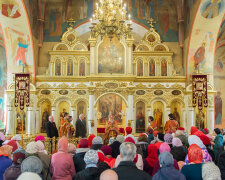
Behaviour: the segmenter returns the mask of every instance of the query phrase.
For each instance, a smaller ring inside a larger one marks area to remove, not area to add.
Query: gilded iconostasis
[[[130,125],[137,134],[145,131],[148,126],[148,116],[153,116],[158,128],[162,130],[168,118],[168,113],[173,113],[180,126],[188,127],[195,125],[200,128],[225,127],[225,112],[223,108],[225,100],[225,94],[223,93],[225,76],[224,71],[224,39],[225,25],[224,20],[225,0],[196,0],[180,1],[172,0],[168,1],[162,0],[122,0],[125,12],[125,24],[131,24],[132,33],[130,37],[123,35],[119,39],[115,36],[103,37],[99,36],[95,38],[91,37],[91,30],[93,14],[98,9],[96,5],[100,0],[31,0],[1,0],[0,5],[0,90],[0,130],[5,128],[8,134],[20,133],[22,129],[27,133],[45,133],[44,125],[52,114],[58,127],[64,113],[68,112],[73,118],[74,125],[80,114],[84,114],[86,119],[89,133],[96,133],[98,128],[104,128],[111,114],[122,129]],[[14,108],[14,74],[22,71],[31,73],[31,105],[22,112]],[[208,107],[200,111],[192,107],[192,78],[193,74],[206,74],[208,79]]]

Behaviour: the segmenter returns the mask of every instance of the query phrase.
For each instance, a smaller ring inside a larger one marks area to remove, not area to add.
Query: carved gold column
[[[134,91],[131,87],[127,92],[128,92],[128,106],[127,111],[126,115],[127,113],[126,122],[126,126],[131,126],[133,130],[132,132],[134,133],[135,132],[134,119],[134,110],[133,105],[134,107],[134,102],[133,97]]]
[[[132,54],[133,50],[133,45],[134,39],[127,39],[126,42],[128,47],[127,56],[127,61],[126,65],[127,63],[127,67],[126,72],[127,70],[126,74],[131,75],[133,75],[133,65],[132,61],[133,57],[133,52]]]
[[[90,75],[95,75],[96,74],[95,69],[97,69],[96,66],[97,68],[96,64],[97,60],[95,60],[95,53],[96,39],[91,39],[90,37],[89,41],[90,45],[90,69],[89,67],[90,71]]]
[[[94,89],[90,88],[89,91],[89,101],[88,116],[88,134],[97,134],[97,119],[95,119],[94,110],[94,104],[95,100]],[[94,125],[93,123],[94,121]]]

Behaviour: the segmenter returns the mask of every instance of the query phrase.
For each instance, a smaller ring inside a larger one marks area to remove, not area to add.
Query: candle
[[[131,15],[129,13],[128,18],[129,16],[129,21],[131,19]]]
[[[92,23],[92,18],[90,18],[90,22]]]

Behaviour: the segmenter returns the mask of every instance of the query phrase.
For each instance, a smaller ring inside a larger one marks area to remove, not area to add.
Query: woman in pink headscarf
[[[67,138],[61,138],[58,143],[58,152],[52,155],[51,164],[51,172],[53,176],[52,175],[52,180],[72,180],[76,173],[74,165],[72,156],[68,154],[68,142]]]
[[[167,151],[168,152],[172,151],[171,150],[170,146],[166,143],[162,143],[160,146],[159,151],[160,154],[163,152]],[[153,177],[156,173],[157,173],[160,168],[160,165],[159,160],[155,162],[154,167],[152,174]],[[177,162],[174,158],[174,166],[178,171],[179,169],[179,167]]]

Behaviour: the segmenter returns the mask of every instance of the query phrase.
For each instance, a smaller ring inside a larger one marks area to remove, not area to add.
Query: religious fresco
[[[225,17],[220,27],[219,34],[218,34],[216,47],[214,61],[214,87],[217,92],[215,96],[214,103],[215,101],[215,127],[222,128],[225,126],[225,109],[223,108],[225,100],[225,93],[222,92],[224,92],[225,84],[224,86],[225,74],[225,67],[224,69],[225,63],[225,55],[224,57],[225,49]]]
[[[9,18],[19,18],[21,16],[21,12],[19,4],[14,0],[1,0],[0,5],[0,10],[2,15]]]
[[[26,129],[27,115],[27,111],[26,107],[22,112],[19,108],[17,108],[16,113],[16,134],[21,134],[22,132],[22,128],[24,132],[25,134]]]
[[[67,111],[68,114],[70,111],[69,112],[70,108],[69,103],[65,101],[61,101],[63,102],[60,102],[58,106],[59,117],[60,121],[63,117],[64,119],[64,115]]]
[[[218,16],[223,12],[225,5],[225,1],[223,0],[207,0],[206,2],[202,4],[200,11],[201,11],[201,15],[205,18],[209,18],[208,19],[217,17]]]
[[[140,133],[145,132],[145,103],[141,101],[139,102],[137,102],[136,107],[136,133]]]
[[[171,113],[174,115],[175,119],[179,124],[180,127],[181,125],[181,107],[179,102],[175,101],[171,104]]]
[[[158,130],[162,130],[163,129],[164,115],[165,117],[164,112],[164,106],[162,102],[158,101],[156,101],[153,105],[153,116],[155,120],[156,124]]]
[[[49,42],[56,42],[60,41],[62,33],[66,31],[67,25],[66,21],[72,17],[75,21],[75,27],[89,20],[92,16],[95,11],[96,7],[96,3],[99,3],[99,0],[60,0],[54,1],[52,0],[47,2],[46,6],[46,10],[45,21],[46,21],[44,33],[44,41]],[[138,23],[150,28],[148,24],[146,19],[153,18],[157,21],[155,28],[162,38],[163,41],[170,42],[178,42],[178,32],[177,13],[175,9],[176,5],[176,1],[154,0],[155,1],[145,0],[123,0],[123,2],[127,4],[126,9],[127,7],[128,14],[131,14],[131,18]]]
[[[46,124],[48,121],[48,119],[51,114],[51,106],[50,102],[46,101],[44,101],[41,105],[41,133],[45,133],[46,132],[45,128]]]
[[[195,126],[199,129],[204,129],[206,126],[205,121],[206,123],[205,109],[204,107],[202,111],[199,111],[198,108],[195,108]]]
[[[143,61],[141,60],[140,59],[137,63],[137,76],[143,76]]]
[[[87,118],[87,106],[85,102],[84,101],[80,101],[77,105],[77,119],[78,119],[80,114],[82,114],[86,117],[84,118]]]
[[[5,91],[7,88],[7,62],[5,46],[2,32],[0,27],[0,30],[0,62],[0,129],[4,128],[4,121],[5,103]]]
[[[85,61],[80,61],[79,66],[79,76],[85,76]]]
[[[106,36],[103,40],[103,42],[99,45],[98,52],[98,73],[113,74],[124,74],[125,70],[125,51],[124,47],[116,37],[115,37],[111,39],[107,37]]]
[[[123,118],[123,112],[125,112],[123,108],[124,104],[123,106],[124,103],[121,97],[115,94],[108,94],[101,97],[98,102],[97,111],[98,112],[97,117],[98,120],[100,125],[105,125],[108,120],[109,120],[109,116],[112,115],[115,121],[119,124],[123,124],[124,119]]]
[[[71,60],[68,61],[67,70],[67,75],[69,76],[73,76],[73,61]]]

